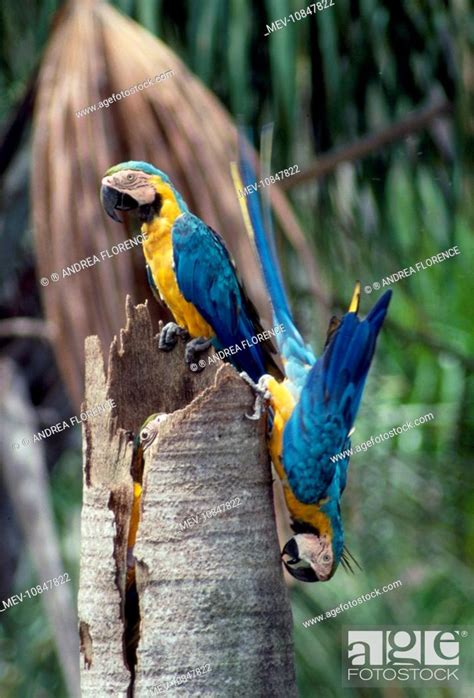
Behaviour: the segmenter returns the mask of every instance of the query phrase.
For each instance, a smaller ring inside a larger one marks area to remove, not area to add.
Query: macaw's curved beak
[[[289,574],[299,581],[312,583],[320,581],[311,567],[290,567],[290,565],[283,560],[285,567]]]
[[[118,222],[123,222],[116,212],[118,210],[123,211],[127,211],[135,209],[139,207],[139,203],[134,198],[127,194],[119,191],[105,184],[102,184],[100,192],[100,197],[102,205],[106,213],[114,220]]]
[[[291,558],[288,561],[282,560],[285,567],[289,574],[299,581],[312,583],[320,581],[312,567],[308,566],[302,567],[295,567],[301,560],[299,557],[298,546],[294,538],[291,538],[285,545],[281,553],[281,557],[287,555]]]

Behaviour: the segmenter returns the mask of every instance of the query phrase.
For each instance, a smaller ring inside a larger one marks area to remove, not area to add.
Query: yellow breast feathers
[[[177,324],[186,329],[192,337],[202,337],[209,338],[214,335],[213,330],[197,311],[192,304],[186,301],[179,289],[174,271],[171,229],[174,221],[182,212],[171,187],[158,177],[151,177],[150,182],[161,197],[162,203],[160,211],[150,223],[143,223],[142,232],[147,236],[143,243],[144,255],[149,266],[156,286],[161,297],[173,315]]]
[[[275,378],[271,377],[266,381],[266,386],[271,395],[271,405],[274,412],[274,416],[272,430],[269,439],[269,449],[272,461],[281,480],[285,482],[285,476],[281,460],[283,432],[286,424],[291,415],[295,405],[294,399],[287,385],[286,379],[282,382],[278,382]]]
[[[287,422],[291,416],[295,405],[295,400],[287,385],[287,379],[280,383],[272,377],[266,381],[266,386],[271,395],[271,405],[274,411],[274,417],[272,429],[269,439],[269,449],[272,461],[282,482],[287,508],[293,520],[303,521],[310,524],[319,530],[321,535],[331,534],[331,525],[329,517],[320,510],[319,504],[304,504],[296,498],[287,481],[281,458],[283,443],[283,432]]]

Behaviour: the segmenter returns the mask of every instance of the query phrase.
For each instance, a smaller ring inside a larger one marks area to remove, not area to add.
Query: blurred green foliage
[[[0,623],[0,682],[2,698],[60,698],[67,695],[55,651],[50,626],[46,618],[40,595],[29,599],[24,595],[21,603],[3,612]],[[52,503],[64,567],[71,579],[73,598],[77,598],[79,579],[79,569],[81,480],[81,455],[79,447],[76,451],[66,451],[57,462],[50,477]],[[23,554],[15,579],[15,587],[11,594],[22,592],[48,580],[38,578],[26,550]],[[54,587],[43,594],[54,594]]]
[[[265,37],[266,25],[310,4],[300,0],[182,0],[118,0],[115,4],[169,44],[234,114],[257,129],[270,120],[275,121],[275,171],[297,162],[302,170],[320,153],[395,122],[439,95],[450,99],[454,115],[379,151],[362,161],[339,166],[329,177],[297,186],[290,195],[337,309],[348,303],[355,278],[368,285],[456,244],[462,254],[396,283],[388,322],[381,337],[353,440],[355,444],[431,411],[435,420],[354,456],[342,508],[348,545],[364,569],[352,577],[339,570],[332,582],[292,590],[299,689],[304,698],[341,696],[341,627],[362,624],[473,624],[474,495],[472,485],[473,410],[472,396],[473,336],[468,317],[472,306],[472,204],[467,194],[471,165],[465,128],[468,118],[463,79],[467,69],[468,2],[335,0],[335,6]],[[13,608],[0,626],[2,665],[13,695],[61,695],[59,674],[39,600]],[[0,116],[3,120],[25,87],[41,55],[56,1],[19,4],[8,0],[1,5]],[[54,468],[51,486],[68,571],[78,567],[77,529],[80,501],[79,452],[67,453]],[[297,256],[285,240],[279,240],[285,274],[298,323],[319,350],[322,340],[316,319],[327,312],[315,306]],[[301,622],[399,578],[403,587],[307,629]],[[17,577],[18,591],[35,581],[26,562]],[[367,312],[378,292],[362,296],[362,313]],[[457,691],[430,689],[430,697],[462,695]],[[419,696],[424,691],[406,688],[396,695]],[[359,690],[360,695],[383,695],[382,689]]]

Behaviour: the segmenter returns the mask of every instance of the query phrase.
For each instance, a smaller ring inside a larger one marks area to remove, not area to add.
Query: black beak
[[[314,571],[311,567],[292,567],[284,561],[283,562],[286,569],[294,578],[300,581],[312,583],[313,582],[318,582],[319,580]]]
[[[101,185],[100,197],[102,205],[106,213],[114,220],[118,222],[122,222],[116,212],[117,210],[126,211],[132,210],[138,208],[139,206],[138,202],[132,197],[106,185]]]
[[[287,555],[291,558],[289,561],[291,564],[295,564],[300,561],[298,547],[296,542],[294,538],[290,538],[285,545],[280,556]]]
[[[287,561],[283,560],[286,570],[297,580],[305,582],[317,582],[319,579],[314,571],[311,567],[292,567],[300,562],[298,546],[294,538],[291,538],[285,545],[281,553],[281,556],[288,555],[291,559]]]

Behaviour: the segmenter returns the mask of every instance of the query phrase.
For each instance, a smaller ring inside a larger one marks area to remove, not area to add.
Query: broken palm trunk
[[[112,399],[116,405],[111,412],[97,415],[84,424],[84,482],[79,610],[81,646],[81,687],[83,696],[149,696],[164,692],[171,696],[296,695],[291,634],[292,620],[281,568],[273,508],[271,475],[265,442],[265,420],[251,421],[245,416],[252,411],[255,396],[231,366],[212,362],[202,373],[192,374],[184,363],[184,347],[181,341],[171,353],[160,353],[145,304],[134,308],[127,298],[127,327],[111,346],[106,376],[100,342],[95,336],[86,339],[86,410]],[[164,413],[156,438],[145,456],[140,522],[134,551],[139,616],[134,622],[133,638],[139,642],[131,654],[126,603],[127,543],[133,497],[130,430],[136,434],[144,421],[151,413]]]

